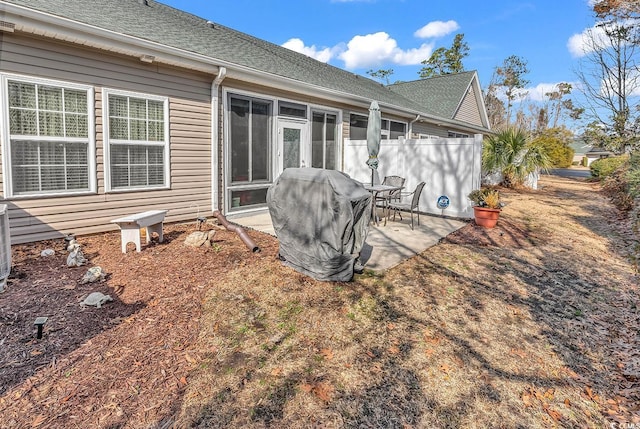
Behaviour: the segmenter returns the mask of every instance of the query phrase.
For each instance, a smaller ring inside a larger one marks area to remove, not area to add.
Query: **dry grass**
[[[189,230],[180,226],[169,227],[168,242],[137,253],[122,255],[112,234],[84,239],[93,262],[101,264],[111,275],[102,287],[119,298],[104,313],[91,311],[68,313],[83,318],[102,317],[96,332],[81,336],[67,350],[51,346],[64,343],[68,323],[55,321],[59,309],[51,308],[51,326],[42,342],[28,336],[3,342],[36,362],[0,394],[0,427],[164,428],[173,427],[230,428],[493,428],[608,427],[610,422],[640,422],[640,325],[638,277],[625,252],[634,243],[627,226],[593,184],[546,177],[541,192],[501,191],[505,206],[497,228],[485,231],[470,224],[422,254],[382,274],[366,272],[349,283],[317,282],[280,264],[275,239],[252,232],[264,252],[251,255],[230,232],[219,231],[214,249],[188,250],[181,244]],[[0,299],[15,299],[15,320],[31,323],[33,317],[20,307],[38,278],[48,285],[39,292],[62,299],[64,290],[71,290],[67,308],[75,308],[84,291],[69,283],[69,270],[59,262],[38,260],[38,245],[13,250],[22,275]]]
[[[607,216],[616,214],[589,184],[546,178],[544,190],[538,193],[504,193],[509,205],[503,212],[503,222],[517,225],[527,233],[503,247],[444,242],[381,276],[366,272],[351,283],[317,283],[282,266],[260,266],[230,273],[207,294],[197,347],[203,360],[191,376],[178,425],[205,427],[483,427],[605,427],[608,421],[639,421],[638,370],[624,379],[623,368],[638,362],[632,350],[640,345],[638,305],[637,277],[621,250],[618,234]],[[471,225],[456,235],[471,234]]]

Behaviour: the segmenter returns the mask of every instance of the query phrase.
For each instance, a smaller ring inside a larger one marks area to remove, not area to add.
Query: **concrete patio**
[[[403,217],[402,221],[397,215],[395,221],[390,218],[384,227],[384,218],[378,226],[371,222],[364,248],[361,253],[361,260],[366,268],[378,272],[391,268],[436,244],[442,238],[466,225],[466,221],[429,215],[420,215],[420,225],[417,225],[417,220],[414,216],[414,231],[410,227],[410,216],[407,212]],[[229,220],[244,227],[275,235],[268,211],[263,211],[255,214],[235,217],[229,216]]]

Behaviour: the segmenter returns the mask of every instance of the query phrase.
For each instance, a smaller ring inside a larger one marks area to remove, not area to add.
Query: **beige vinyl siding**
[[[0,58],[0,72],[57,80],[65,82],[87,84],[94,87],[96,166],[97,193],[76,196],[13,198],[4,201],[9,207],[12,244],[59,237],[67,233],[79,235],[117,229],[109,220],[129,214],[154,209],[169,209],[166,221],[195,220],[198,215],[211,215],[211,126],[210,89],[213,76],[156,64],[147,65],[135,59],[42,39],[27,37],[15,33],[10,35],[4,34],[2,40],[2,54]],[[170,189],[128,192],[105,193],[105,184],[102,105],[103,88],[122,90],[167,97],[169,106]]]
[[[474,86],[472,85],[469,90],[466,94],[460,106],[453,119],[459,120],[479,126],[483,126],[479,108],[477,102],[477,95],[475,92]]]
[[[448,130],[431,123],[417,122],[413,124],[413,134],[415,139],[419,134],[423,134],[441,137],[448,137]]]

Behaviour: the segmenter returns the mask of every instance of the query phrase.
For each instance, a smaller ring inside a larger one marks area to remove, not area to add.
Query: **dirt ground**
[[[0,296],[0,426],[4,428],[151,428],[192,427],[267,428],[327,427],[438,428],[479,427],[532,428],[561,427],[632,427],[640,424],[640,299],[638,271],[628,253],[636,243],[629,231],[628,221],[601,196],[597,184],[546,176],[539,191],[502,191],[507,204],[496,229],[488,230],[469,224],[424,253],[384,273],[366,272],[348,283],[317,282],[286,267],[276,259],[277,239],[256,231],[249,232],[262,252],[252,254],[235,235],[210,221],[203,228],[216,230],[213,247],[193,249],[183,245],[186,236],[197,229],[196,224],[165,225],[165,241],[122,255],[118,232],[78,238],[90,265],[68,269],[63,240],[12,246],[14,269],[5,293]],[[101,308],[80,306],[83,299],[95,290],[114,298]],[[84,286],[79,281],[90,266],[101,266],[107,278]],[[36,338],[35,318],[48,317],[41,340]],[[55,251],[54,256],[39,256],[47,247]]]

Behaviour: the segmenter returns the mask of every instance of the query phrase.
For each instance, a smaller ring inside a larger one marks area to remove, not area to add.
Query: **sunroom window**
[[[334,114],[319,112],[313,112],[312,117],[312,167],[328,169],[336,169],[337,149],[337,116]]]
[[[229,185],[227,191],[231,210],[237,210],[266,205],[266,195],[271,179],[271,139],[273,103],[267,100],[233,94],[229,94],[229,154],[230,168],[228,173]]]
[[[355,114],[350,114],[350,140],[367,140],[367,133],[368,117],[366,116]]]
[[[381,119],[381,135],[382,139],[387,139],[396,140],[401,137],[405,137],[406,135],[407,123],[385,119]],[[368,116],[354,114],[350,114],[350,140],[366,140],[367,134]]]
[[[469,134],[457,132],[455,131],[448,131],[448,137],[451,138],[468,138],[469,136]]]
[[[90,100],[93,94],[90,87],[51,81],[3,76],[4,104],[8,109],[8,115],[2,115],[3,121],[8,120],[6,145],[4,149],[8,155],[7,176],[7,196],[67,194],[91,191],[93,187],[92,174],[94,168],[91,160],[93,152]]]
[[[108,181],[110,190],[128,190],[162,188],[168,187],[168,127],[167,118],[168,102],[166,98],[110,91],[106,91],[106,143],[109,165],[108,169],[109,173]]]

